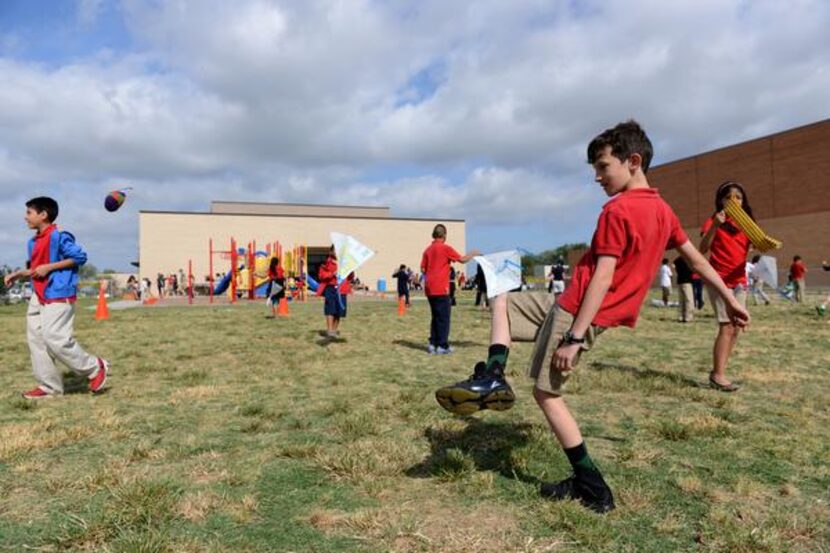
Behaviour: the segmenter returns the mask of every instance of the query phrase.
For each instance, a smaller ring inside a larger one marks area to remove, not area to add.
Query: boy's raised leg
[[[450,412],[461,415],[468,415],[482,409],[506,410],[511,408],[515,400],[515,396],[504,375],[510,344],[510,331],[507,310],[507,295],[503,294],[493,299],[491,303],[491,344],[489,348],[487,361],[477,363],[471,376],[467,379],[436,390],[436,399],[441,406]]]

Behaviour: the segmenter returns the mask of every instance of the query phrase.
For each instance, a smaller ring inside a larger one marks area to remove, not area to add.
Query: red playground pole
[[[189,304],[193,304],[193,285],[192,264],[192,260],[188,260],[188,286]]]
[[[214,299],[214,272],[212,256],[213,254],[213,242],[212,237],[209,241],[209,274],[208,279],[210,303],[212,304]]]
[[[238,257],[237,248],[235,240],[231,237],[231,280],[230,284],[231,294],[231,303],[236,303],[237,282],[236,284],[237,269],[237,265]]]
[[[249,241],[248,246],[247,259],[246,263],[248,270],[248,299],[253,301],[254,297],[254,262],[253,243]]]

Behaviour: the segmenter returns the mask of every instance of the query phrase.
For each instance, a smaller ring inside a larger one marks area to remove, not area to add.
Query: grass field
[[[475,309],[465,295],[453,315],[454,355],[435,357],[424,353],[429,317],[426,302],[419,302],[401,319],[392,301],[352,301],[340,342],[323,344],[320,304],[293,305],[290,319],[265,320],[263,305],[152,308],[112,311],[110,321],[94,322],[92,310],[79,309],[75,333],[88,350],[113,360],[111,391],[96,398],[81,392],[38,403],[26,402],[18,393],[33,386],[26,343],[24,306],[0,306],[0,550],[173,552],[188,551],[494,551],[830,551],[830,324],[806,308],[780,304],[753,308],[754,324],[738,345],[730,375],[745,386],[734,395],[704,389],[715,325],[708,309],[691,325],[675,323],[676,311],[645,307],[637,330],[617,329],[603,335],[571,381],[568,399],[581,424],[590,451],[616,493],[618,510],[601,517],[572,502],[548,503],[537,498],[538,481],[566,477],[569,465],[544,425],[524,375],[531,345],[514,345],[508,370],[518,398],[514,410],[458,419],[441,410],[433,399],[434,388],[465,377],[486,353],[490,315]],[[70,389],[82,390],[85,383],[68,377]]]

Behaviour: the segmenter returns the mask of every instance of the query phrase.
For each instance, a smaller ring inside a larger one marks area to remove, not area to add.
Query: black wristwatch
[[[563,343],[570,345],[580,344],[579,345],[586,343],[586,338],[578,338],[569,330],[564,333],[563,338]]]

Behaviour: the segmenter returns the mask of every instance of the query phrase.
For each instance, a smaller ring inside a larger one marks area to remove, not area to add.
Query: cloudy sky
[[[0,0],[0,263],[22,264],[28,232],[22,220],[26,198],[50,194],[62,204],[61,225],[77,234],[98,268],[126,269],[137,256],[137,210],[207,210],[211,199],[254,201],[388,205],[397,216],[463,218],[468,221],[467,244],[488,251],[518,246],[537,251],[589,238],[604,197],[584,160],[584,146],[597,133],[623,119],[638,118],[653,139],[658,163],[830,117],[830,3],[825,0],[678,1],[618,0],[416,0]],[[104,194],[119,186],[133,186],[125,207],[114,215],[102,210]]]

